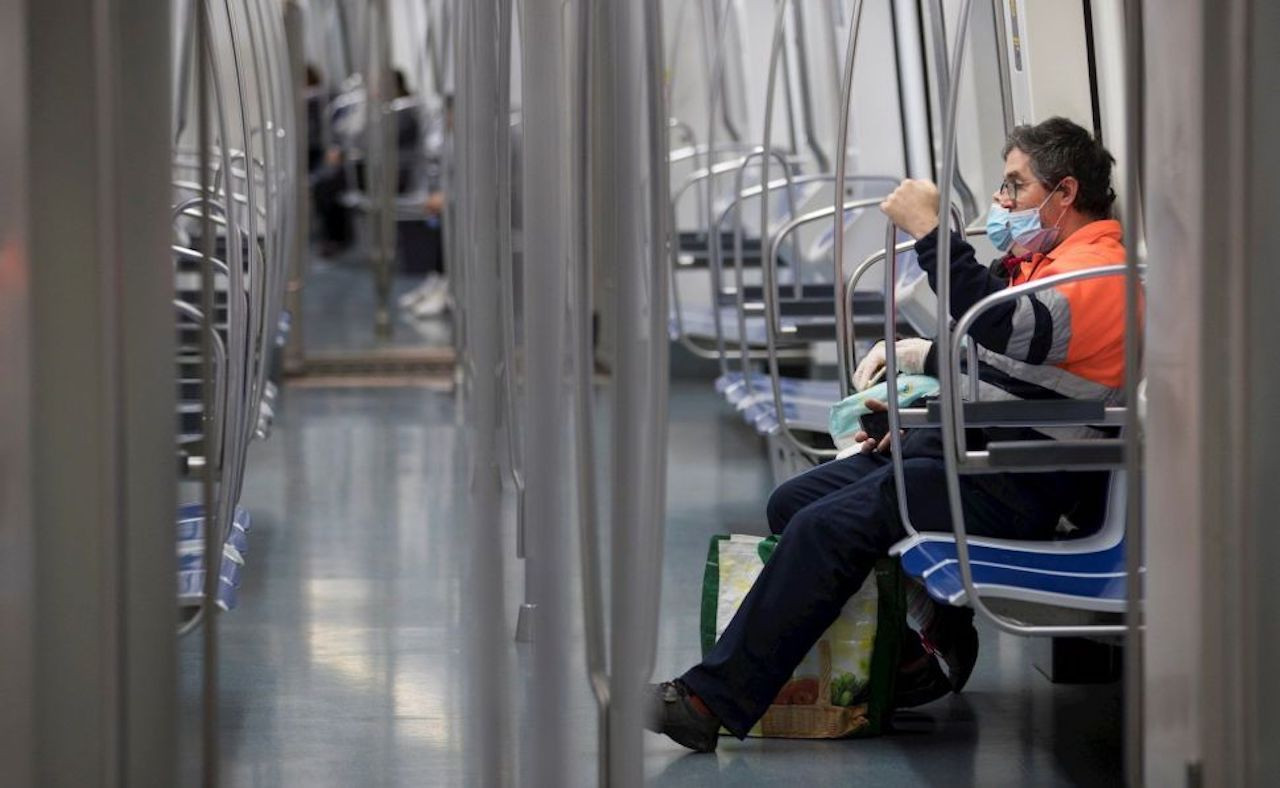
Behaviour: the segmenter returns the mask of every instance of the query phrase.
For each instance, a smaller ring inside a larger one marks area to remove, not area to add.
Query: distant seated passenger
[[[911,522],[919,530],[951,531],[939,430],[921,429],[904,432],[896,448],[890,435],[878,444],[861,433],[861,454],[823,464],[780,485],[766,508],[770,529],[784,536],[722,636],[704,660],[675,680],[652,687],[651,728],[696,751],[714,751],[720,726],[742,739],[765,711],[794,670],[892,545],[904,538],[889,451],[902,452]],[[1010,255],[990,267],[978,263],[974,250],[958,232],[952,236],[951,314],[957,319],[987,294],[1047,276],[1124,262],[1121,227],[1112,217],[1111,156],[1083,127],[1055,117],[1037,125],[1016,127],[1006,141],[1004,178],[990,209],[987,224],[991,243]],[[1121,404],[1124,384],[1124,285],[1122,277],[1106,277],[1056,286],[989,310],[971,329],[978,343],[983,399],[1089,399]],[[960,477],[965,521],[970,535],[1020,539],[1052,539],[1063,516],[1082,529],[1096,528],[1107,483],[1106,473],[1043,472]],[[921,632],[907,631],[894,701],[899,708],[922,704],[962,689],[976,663],[978,643],[970,609],[934,606],[920,587],[913,586],[910,613]],[[932,182],[906,179],[881,205],[882,211],[916,239],[919,262],[935,288],[939,194]],[[1089,428],[969,430],[970,448],[981,449],[988,440],[1104,437],[1103,431]],[[929,339],[898,340],[897,361],[902,373],[936,374],[936,351]],[[855,384],[861,390],[879,377],[885,353],[881,342],[856,369]]]

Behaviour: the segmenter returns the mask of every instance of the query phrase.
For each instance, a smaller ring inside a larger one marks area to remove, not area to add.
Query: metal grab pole
[[[939,96],[944,99],[952,93],[950,86],[953,80],[959,81],[960,72],[957,59],[955,67],[948,68],[945,10],[943,0],[934,0],[932,5],[931,24],[935,64],[935,75]],[[955,172],[955,189],[959,191],[964,208],[965,221],[978,215],[976,199],[960,173]],[[960,28],[966,28],[968,23],[967,12],[962,12],[966,16],[960,24]],[[945,118],[947,111],[946,107],[940,107],[941,115]],[[964,40],[962,36],[957,35],[957,47]]]
[[[573,248],[564,234],[568,226],[568,161],[567,78],[563,53],[567,44],[563,0],[527,0],[523,8],[523,136],[524,280],[528,362],[526,366],[528,422],[527,445],[536,446],[541,460],[526,467],[526,500],[529,529],[525,558],[531,593],[537,604],[535,637],[532,650],[532,706],[541,717],[531,731],[532,783],[538,786],[567,785],[568,735],[564,699],[570,692],[570,668],[567,646],[570,599],[566,546],[572,543],[564,503],[564,469],[566,462],[564,368],[564,320],[566,309],[566,266]]]
[[[371,0],[376,13],[376,30],[369,30],[367,38],[375,36],[379,44],[377,53],[369,53],[370,58],[377,58],[375,80],[367,81],[366,108],[371,120],[377,118],[377,141],[370,139],[370,150],[376,145],[380,151],[378,171],[378,176],[369,178],[376,185],[372,203],[376,205],[372,220],[378,226],[375,234],[375,277],[377,300],[375,329],[379,337],[388,338],[391,334],[390,302],[395,249],[395,209],[398,175],[398,145],[395,118],[390,108],[394,98],[391,53],[391,29],[389,15],[389,0]],[[371,131],[376,127],[366,126]]]
[[[576,205],[576,303],[574,327],[575,408],[580,572],[585,652],[588,679],[597,707],[598,784],[607,786],[609,770],[609,707],[610,693],[606,647],[598,533],[593,386],[594,375],[592,244],[590,217],[592,204],[591,173],[592,15],[594,0],[578,0],[576,59],[578,84],[575,149],[577,169],[574,180],[579,193]]]
[[[942,436],[946,487],[956,541],[957,556],[963,573],[969,574],[969,561],[959,481],[960,459],[957,454],[957,410],[961,405],[952,366],[951,323],[951,274],[950,211],[940,211],[937,232],[938,239],[936,276],[938,304],[935,348],[938,353],[938,367],[942,404]],[[972,0],[963,0],[955,42],[952,66],[949,73],[956,78],[950,80],[943,109],[943,153],[939,182],[940,205],[950,205],[956,169],[956,125],[959,85]],[[971,597],[970,603],[983,612],[980,600]]]
[[[237,495],[234,481],[242,476],[245,455],[244,438],[245,401],[244,388],[248,369],[246,328],[248,321],[245,293],[243,244],[239,243],[242,233],[235,208],[235,197],[230,188],[231,155],[226,142],[230,136],[219,78],[221,72],[216,50],[206,45],[207,65],[212,81],[207,84],[212,89],[217,127],[221,142],[217,146],[222,172],[227,174],[222,190],[227,202],[225,213],[228,254],[227,344],[229,361],[234,350],[236,361],[228,365],[223,427],[235,441],[223,441],[223,465],[220,470],[214,516],[225,523],[222,534],[229,532]]]
[[[707,168],[708,176],[703,187],[703,208],[706,225],[708,258],[712,295],[712,315],[716,345],[716,354],[722,380],[728,375],[728,367],[722,317],[717,295],[722,284],[721,238],[712,237],[715,195],[715,157],[714,150],[717,120],[716,111],[718,105],[723,103],[725,111],[724,120],[728,127],[729,121],[724,74],[730,15],[727,11],[722,18],[718,14],[712,15],[719,23],[715,38],[716,44],[713,56],[712,77],[709,84],[707,114]],[[730,133],[731,138],[735,141],[739,140],[738,134]]]
[[[794,2],[792,6],[798,62],[797,66],[801,105],[801,117],[804,128],[806,141],[814,156],[820,170],[825,172],[830,170],[830,162],[818,139],[814,121],[813,102],[808,53],[808,46],[803,9],[803,2]]]
[[[226,20],[234,78],[233,85],[241,138],[245,148],[245,194],[247,230],[228,236],[227,244],[247,250],[247,281],[242,277],[241,286],[231,289],[237,296],[244,295],[245,301],[247,334],[242,345],[245,356],[243,375],[236,396],[240,403],[238,425],[235,473],[223,477],[223,484],[228,486],[229,494],[224,496],[227,505],[222,513],[229,533],[235,506],[239,499],[248,444],[253,434],[256,417],[249,409],[257,407],[255,399],[254,339],[258,333],[262,319],[261,310],[254,308],[252,296],[261,286],[263,265],[260,247],[257,242],[258,214],[253,181],[253,160],[248,150],[252,137],[248,115],[248,105],[239,45],[235,32],[235,20],[230,3],[226,3]],[[232,195],[234,173],[228,163],[225,182],[229,206],[233,201]]]
[[[609,785],[622,788],[641,785],[643,778],[642,726],[644,687],[652,660],[656,560],[660,554],[661,535],[654,532],[663,519],[658,502],[664,442],[658,435],[667,427],[650,421],[665,417],[665,406],[658,394],[665,389],[665,371],[655,368],[665,362],[666,331],[660,330],[657,311],[663,300],[660,273],[649,267],[658,264],[659,249],[646,248],[646,243],[661,244],[660,230],[666,210],[664,197],[646,202],[640,197],[641,184],[653,189],[662,177],[649,167],[665,168],[665,162],[647,161],[662,142],[653,140],[645,157],[645,135],[654,133],[660,120],[643,115],[654,111],[634,102],[635,93],[653,85],[656,74],[644,74],[643,27],[645,5],[629,0],[609,0],[600,5],[604,13],[602,42],[610,57],[600,63],[607,77],[600,92],[609,103],[601,133],[601,161],[609,163],[611,176],[598,200],[602,207],[600,254],[618,266],[616,301],[618,360],[615,373],[613,440],[613,529],[611,549],[611,686],[609,716]],[[650,96],[648,107],[656,106],[662,97]],[[646,225],[652,223],[653,236],[646,236]]]
[[[785,44],[785,16],[788,0],[776,0],[771,50],[766,82],[766,94],[761,149],[767,153],[772,151],[773,108],[776,95],[776,77],[782,48]],[[764,155],[761,160],[760,226],[764,295],[769,296],[776,284],[770,276],[769,257],[771,253],[769,240],[770,155]],[[770,373],[774,377],[773,386],[777,411],[782,412],[779,396],[770,322],[772,318],[766,315],[766,335],[768,355],[771,360]],[[788,186],[788,198],[794,201],[795,195]],[[739,272],[737,250],[735,244],[735,266]],[[749,380],[750,372],[744,366],[744,378]],[[745,334],[739,338],[745,343],[747,339]],[[796,264],[798,269],[799,260],[797,256]]]
[[[1142,570],[1145,560],[1145,543],[1142,469],[1144,445],[1137,398],[1144,333],[1140,312],[1140,234],[1145,228],[1142,218],[1142,181],[1145,132],[1144,65],[1145,61],[1142,4],[1139,0],[1126,0],[1124,4],[1125,42],[1124,68],[1126,113],[1125,118],[1126,203],[1124,208],[1126,261],[1125,334],[1125,391],[1126,547],[1126,600],[1124,674],[1125,699],[1125,771],[1128,784],[1135,787],[1143,784],[1145,750],[1143,738],[1145,717],[1144,624]]]
[[[308,177],[303,177],[307,170],[308,142],[305,131],[307,127],[307,100],[304,93],[299,90],[294,92],[295,133],[293,143],[296,159],[293,184],[294,214],[289,229],[293,237],[289,247],[287,280],[285,290],[290,320],[290,330],[283,362],[286,373],[300,373],[305,368],[304,323],[302,306],[310,231],[310,191]],[[286,0],[284,11],[284,23],[293,82],[296,87],[305,83],[305,12],[299,0]]]
[[[650,395],[650,422],[653,433],[650,527],[648,577],[644,599],[647,604],[641,630],[642,637],[648,634],[642,679],[647,680],[653,672],[656,658],[662,563],[665,532],[669,389],[669,347],[665,332],[668,310],[665,271],[666,249],[674,245],[673,226],[669,224],[665,205],[669,192],[667,158],[670,146],[665,126],[668,110],[664,81],[663,21],[660,3],[645,3],[644,10],[646,91],[648,99],[648,161],[651,178],[649,194],[649,305],[651,354]]]
[[[196,68],[196,91],[201,203],[201,310],[204,320],[201,333],[201,393],[206,441],[213,424],[215,390],[213,350],[216,327],[214,318],[213,225],[210,214],[211,158],[212,136],[210,126],[209,51],[210,21],[205,0],[193,0]],[[219,781],[219,751],[218,612],[216,603],[220,571],[211,571],[215,555],[221,557],[220,530],[215,527],[217,521],[214,462],[207,462],[200,477],[204,512],[204,554],[205,572],[202,604],[206,615],[203,645],[201,729],[202,755],[202,785],[206,788],[215,788]],[[228,309],[231,309],[232,290],[228,298]],[[228,252],[233,237],[228,234]],[[228,214],[232,210],[228,198]]]
[[[499,158],[497,179],[498,201],[498,255],[500,298],[500,320],[502,332],[502,369],[509,471],[516,494],[516,557],[522,560],[526,557],[527,524],[525,514],[525,485],[517,361],[514,260],[512,238],[512,175],[510,118],[511,94],[512,0],[498,0],[499,27],[498,46],[498,90],[497,125]],[[535,606],[529,586],[529,576],[526,572],[524,599],[518,611],[515,639],[519,642],[531,642],[533,637],[533,618]]]
[[[480,785],[501,785],[506,769],[507,712],[510,703],[505,671],[504,559],[502,545],[501,492],[497,424],[501,405],[498,366],[501,351],[498,325],[491,317],[498,305],[497,240],[493,229],[498,211],[495,168],[498,163],[498,131],[491,122],[497,107],[496,45],[498,30],[496,3],[470,3],[463,5],[465,46],[459,46],[459,64],[466,79],[465,108],[467,134],[459,138],[459,155],[466,160],[467,176],[463,222],[469,282],[465,314],[470,340],[468,347],[473,372],[468,415],[469,479],[466,567],[462,619],[466,624],[467,693],[473,704],[469,719],[469,772]]]
[[[841,93],[837,122],[835,202],[833,248],[833,282],[836,286],[844,280],[843,266],[845,229],[843,207],[848,159],[849,114],[851,107],[852,86],[857,43],[863,7],[862,0],[855,0],[846,46]],[[837,362],[841,399],[850,395],[848,360],[848,350],[843,332],[837,329]],[[837,328],[846,322],[844,299],[835,298]],[[886,343],[893,334],[887,333]],[[886,248],[892,247],[892,240]]]
[[[897,226],[889,219],[886,229],[884,275],[884,292],[885,298],[884,321],[885,362],[887,393],[886,403],[891,436],[896,440],[901,440],[901,418],[897,392],[898,375],[895,334],[897,315],[895,276],[897,255]],[[900,520],[904,529],[911,537],[918,533],[912,523],[909,515],[903,457],[901,451],[890,450],[894,479],[894,485]],[[940,311],[945,311],[945,307],[940,307]]]

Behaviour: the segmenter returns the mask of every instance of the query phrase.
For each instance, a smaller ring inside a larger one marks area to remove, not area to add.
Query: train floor
[[[330,258],[313,257],[303,293],[303,340],[308,352],[366,352],[388,347],[399,348],[448,345],[451,341],[450,322],[443,319],[416,319],[398,305],[398,298],[424,281],[422,277],[397,272],[393,277],[391,336],[385,338],[377,336],[373,318],[376,299],[373,274],[357,250],[353,249]]]
[[[221,744],[219,761],[225,786],[330,786],[457,785],[466,783],[467,715],[472,713],[465,692],[461,595],[465,531],[461,512],[466,493],[462,428],[453,394],[412,387],[375,389],[288,387],[274,435],[251,450],[243,503],[254,516],[239,608],[219,618]],[[1119,781],[1121,700],[1119,686],[1053,686],[1034,669],[1028,642],[984,629],[980,662],[966,692],[897,716],[895,733],[874,739],[848,741],[722,740],[717,755],[693,755],[657,735],[645,733],[646,772],[651,784],[672,786],[849,784],[886,785],[1100,785]],[[726,409],[706,382],[677,381],[672,388],[668,514],[657,679],[675,675],[697,659],[701,575],[709,536],[726,531],[763,533],[769,478],[765,456],[756,438]],[[566,702],[572,731],[572,785],[595,784],[595,712],[582,665],[581,631],[568,646],[579,681]],[[202,632],[180,642],[182,784],[194,784],[199,767],[199,685]],[[512,686],[513,769],[520,769],[528,753],[520,734],[532,720],[520,688],[529,667],[528,647],[510,643],[507,656]],[[492,547],[502,562],[511,632],[523,585],[521,564],[514,558],[512,502],[507,500],[508,542]]]

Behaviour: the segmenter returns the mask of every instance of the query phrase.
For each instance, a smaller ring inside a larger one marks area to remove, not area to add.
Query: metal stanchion
[[[193,0],[195,20],[196,95],[201,199],[201,311],[206,316],[201,333],[201,392],[206,434],[211,423],[208,419],[214,412],[214,386],[213,335],[215,330],[214,309],[213,229],[208,196],[211,188],[211,155],[209,67],[209,21],[206,3]],[[203,593],[204,621],[202,659],[202,786],[213,788],[218,784],[219,739],[218,734],[218,685],[217,592],[219,573],[213,566],[221,554],[217,514],[214,463],[208,462],[202,473],[202,496],[204,511],[204,551],[205,573]],[[228,248],[235,240],[229,233]]]
[[[571,539],[563,493],[563,470],[566,465],[564,366],[564,319],[566,312],[566,266],[573,248],[566,235],[569,200],[568,124],[565,61],[562,53],[568,45],[562,0],[527,0],[523,8],[523,187],[524,289],[525,295],[527,411],[530,415],[526,437],[529,446],[537,446],[540,460],[526,467],[527,533],[524,552],[530,592],[536,603],[536,635],[532,651],[532,707],[538,710],[539,722],[531,731],[532,781],[537,786],[567,785],[568,737],[564,698],[569,694],[568,617],[570,606],[567,552]]]
[[[1126,442],[1125,451],[1126,493],[1126,600],[1124,672],[1125,700],[1125,772],[1127,785],[1140,786],[1144,780],[1145,681],[1144,658],[1145,647],[1142,570],[1145,560],[1145,543],[1142,470],[1144,464],[1142,427],[1137,393],[1142,361],[1143,324],[1141,315],[1140,238],[1145,225],[1142,219],[1142,180],[1145,137],[1144,52],[1143,12],[1141,0],[1127,0],[1124,4],[1125,34],[1124,72],[1126,113],[1125,118],[1125,194],[1124,219],[1126,256],[1125,341]]]
[[[369,0],[366,36],[366,127],[369,197],[370,251],[374,270],[376,299],[375,330],[379,337],[388,338],[391,333],[390,301],[395,249],[395,205],[397,181],[397,135],[390,106],[394,98],[391,55],[391,35],[388,0]]]
[[[593,390],[594,373],[592,243],[591,223],[592,207],[591,167],[592,133],[591,121],[593,0],[579,0],[576,24],[576,76],[577,82],[574,151],[576,162],[574,182],[578,191],[575,207],[576,251],[576,296],[572,312],[575,384],[574,400],[575,410],[579,540],[579,552],[585,655],[589,683],[597,706],[597,735],[598,783],[602,786],[609,784],[609,683],[598,533]]]
[[[603,95],[608,96],[610,126],[602,131],[601,159],[611,168],[610,188],[598,197],[609,221],[598,235],[600,253],[619,267],[616,308],[619,350],[614,383],[613,468],[613,532],[611,540],[611,678],[608,763],[609,785],[638,787],[643,779],[643,751],[640,733],[643,713],[643,687],[652,668],[658,586],[654,576],[660,567],[664,500],[666,397],[665,270],[662,228],[666,218],[666,194],[646,201],[638,184],[657,189],[665,163],[665,116],[654,49],[646,60],[644,42],[657,47],[656,9],[626,0],[604,2],[604,45],[609,53]],[[634,101],[637,90],[650,91],[647,105]]]
[[[498,307],[498,247],[494,224],[497,211],[496,167],[499,160],[497,130],[492,122],[497,106],[496,48],[498,19],[493,1],[460,4],[463,34],[458,49],[459,74],[464,84],[462,112],[465,134],[459,136],[457,152],[465,171],[460,244],[468,274],[464,319],[469,337],[467,364],[472,379],[466,411],[469,450],[469,489],[465,587],[463,595],[468,691],[473,706],[469,719],[469,773],[478,785],[501,786],[508,756],[505,744],[510,701],[507,696],[503,536],[497,426],[501,402],[499,371],[501,344],[498,324],[492,317]]]
[[[289,249],[285,304],[290,316],[290,329],[283,360],[285,373],[297,374],[305,368],[302,301],[310,227],[310,187],[306,175],[308,168],[306,96],[302,87],[305,83],[305,11],[298,0],[286,0],[284,6],[284,25],[287,38],[289,62],[294,86],[294,132],[293,146],[296,158],[294,184],[294,214],[290,229],[293,236]]]

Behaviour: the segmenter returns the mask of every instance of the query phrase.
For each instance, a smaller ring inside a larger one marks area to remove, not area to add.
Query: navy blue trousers
[[[784,536],[712,652],[680,678],[720,719],[726,728],[741,739],[758,720],[799,664],[893,544],[905,537],[898,512],[890,457],[879,454],[864,454],[823,464],[780,485],[770,497],[767,512],[771,531]],[[1056,496],[1029,495],[1023,481],[1057,481],[1036,475],[962,477],[962,499],[968,532],[974,535],[1039,539],[1052,538],[1061,511]],[[904,442],[904,467],[912,524],[919,530],[951,531],[942,460],[937,451],[935,430],[908,433]]]

